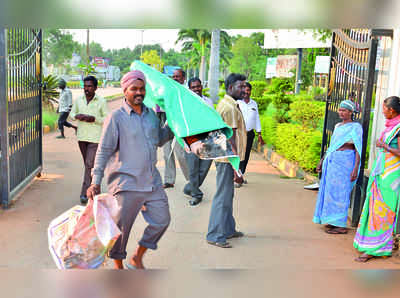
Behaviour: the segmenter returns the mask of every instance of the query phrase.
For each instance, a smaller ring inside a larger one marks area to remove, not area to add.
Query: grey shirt
[[[141,191],[150,192],[162,185],[161,177],[156,167],[157,159],[157,148],[173,138],[173,134],[169,127],[161,127],[160,122],[154,111],[143,105],[141,115],[138,114],[124,101],[121,107],[110,114],[106,119],[103,125],[102,135],[96,155],[94,167],[92,171],[93,178],[92,183],[96,184],[100,184],[105,172],[107,177],[108,191],[113,194],[122,191]]]
[[[65,88],[61,90],[59,100],[59,107],[58,109],[59,113],[65,112],[69,112],[71,110],[72,104],[72,93],[69,88],[65,87]]]

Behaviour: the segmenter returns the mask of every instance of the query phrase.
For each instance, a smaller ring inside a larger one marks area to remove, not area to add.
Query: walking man
[[[244,118],[247,134],[247,138],[245,155],[245,159],[240,162],[240,169],[243,175],[245,173],[246,169],[249,159],[255,135],[254,130],[257,132],[258,137],[258,141],[261,145],[265,145],[261,135],[261,126],[258,108],[257,104],[254,100],[250,98],[251,95],[252,85],[246,81],[246,85],[243,100],[238,101],[240,109]],[[236,187],[240,187],[242,184],[235,184]],[[244,184],[247,184],[247,180],[244,180]]]
[[[193,153],[186,153],[186,161],[188,166],[189,174],[189,182],[185,186],[183,191],[185,195],[190,197],[192,199],[188,202],[191,206],[195,206],[201,202],[203,197],[203,193],[199,187],[201,186],[205,179],[213,160],[203,160],[198,157]],[[212,100],[206,97],[202,93],[202,89],[203,89],[201,81],[199,78],[193,78],[189,80],[188,85],[189,89],[191,90],[203,99],[204,103],[205,103],[211,107],[214,108]]]
[[[61,79],[60,79],[58,83],[58,86],[61,90],[59,100],[58,112],[60,115],[59,114],[58,124],[58,128],[60,132],[60,135],[55,138],[61,139],[65,139],[64,130],[64,126],[67,127],[72,127],[75,131],[76,133],[77,127],[68,122],[67,123],[67,119],[71,110],[72,104],[72,94],[70,90],[66,85],[67,85],[65,80]]]
[[[213,199],[208,228],[207,240],[209,244],[224,248],[229,248],[233,246],[226,239],[242,237],[243,233],[236,230],[236,224],[233,215],[234,182],[241,184],[244,178],[236,173],[227,159],[219,159],[215,161],[217,171],[216,184],[216,193]],[[240,157],[240,160],[244,160],[246,144],[246,129],[242,114],[236,102],[244,96],[245,83],[246,77],[240,74],[231,73],[225,80],[226,95],[219,102],[216,109],[223,119],[225,123],[231,127],[233,131],[233,136],[227,141],[231,144],[233,152]]]
[[[142,258],[147,249],[156,249],[158,242],[166,230],[170,222],[168,199],[162,185],[161,177],[156,167],[157,159],[157,147],[162,145],[174,136],[168,126],[160,127],[160,121],[154,111],[146,107],[143,102],[146,93],[145,86],[146,82],[144,74],[137,70],[126,73],[121,80],[121,86],[124,92],[125,100],[120,108],[112,112],[105,121],[103,131],[95,161],[93,172],[93,183],[88,190],[88,196],[91,200],[95,194],[99,194],[101,182],[106,168],[107,176],[108,191],[116,197],[122,208],[118,225],[122,233],[109,253],[109,257],[114,259],[115,268],[120,269],[124,268],[122,260],[127,257],[126,248],[132,226],[138,213],[142,209],[142,215],[148,224],[134,254],[126,264],[128,268],[144,269]]]
[[[183,148],[175,141],[170,140],[163,147],[163,155],[165,163],[164,181],[163,188],[170,188],[174,187],[175,182],[176,178],[176,174],[175,155],[178,160],[179,165],[187,182],[189,179],[189,172],[185,157],[185,152]],[[177,82],[183,85],[185,81],[185,72],[181,69],[176,69],[173,74],[173,79]],[[165,114],[159,116],[164,120],[163,125],[166,120],[165,112],[160,112]],[[173,142],[175,143],[173,147]]]
[[[108,113],[108,110],[106,100],[95,93],[97,89],[98,81],[94,76],[88,76],[83,79],[84,85],[84,95],[77,98],[73,105],[71,112],[71,117],[79,121],[78,124],[77,135],[79,148],[83,158],[85,168],[83,181],[81,189],[80,200],[82,204],[86,204],[88,199],[86,194],[88,188],[91,184],[92,180],[91,174],[98,145],[101,135],[103,122]]]

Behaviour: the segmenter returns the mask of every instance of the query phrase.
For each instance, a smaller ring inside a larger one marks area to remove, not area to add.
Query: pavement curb
[[[258,143],[256,146],[256,151],[262,153],[263,157],[273,165],[276,168],[285,175],[291,178],[303,179],[310,183],[318,183],[318,178],[311,175],[306,172],[300,167],[296,164],[287,160],[287,159],[283,157],[270,148],[266,146],[258,146]]]

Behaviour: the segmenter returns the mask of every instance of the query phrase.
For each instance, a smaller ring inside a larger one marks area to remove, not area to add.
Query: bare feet
[[[136,268],[137,269],[145,269],[145,267],[144,267],[141,259],[139,259],[135,254],[130,260],[130,264]]]

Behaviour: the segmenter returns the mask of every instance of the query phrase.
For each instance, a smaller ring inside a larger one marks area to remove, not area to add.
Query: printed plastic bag
[[[86,207],[76,206],[72,208],[53,220],[49,225],[48,232],[49,249],[56,264],[59,269],[92,269],[97,268],[102,264],[109,249],[111,249],[121,232],[115,223],[118,221],[120,208],[116,199],[112,196],[108,194],[102,194],[89,201]]]

